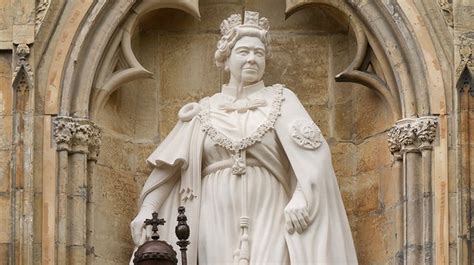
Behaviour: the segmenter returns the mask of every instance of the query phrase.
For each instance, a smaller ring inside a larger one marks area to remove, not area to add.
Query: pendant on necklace
[[[234,163],[232,167],[232,174],[237,175],[242,175],[246,173],[246,162],[243,154],[244,150],[238,150],[240,151],[236,151],[236,153],[232,155],[233,160],[234,158]]]

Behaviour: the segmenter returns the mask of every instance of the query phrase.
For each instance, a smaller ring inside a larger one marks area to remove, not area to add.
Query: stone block
[[[337,103],[334,105],[333,116],[334,118],[332,122],[332,125],[334,129],[335,138],[338,140],[352,140],[353,128],[353,118],[352,101],[349,100],[343,103]]]
[[[8,243],[0,243],[0,265],[8,265],[10,264],[9,259],[9,250],[10,244]]]
[[[353,109],[354,133],[353,137],[355,141],[360,141],[370,136],[384,132],[393,125],[394,121],[391,114],[388,106],[384,99],[374,91],[368,88],[360,86],[357,86],[353,93],[354,108]]]
[[[394,229],[394,212],[388,212],[384,215],[371,215],[358,219],[355,233],[353,232],[357,255],[359,264],[387,264],[391,257],[395,256],[396,251],[395,246],[396,240],[396,233]]]
[[[8,194],[3,194],[1,195],[0,196],[0,207],[1,211],[0,218],[0,244],[9,243],[10,243],[11,237],[11,224],[12,226],[11,217],[11,212],[10,195]]]
[[[12,4],[15,3],[8,0],[0,0],[0,19],[1,23],[0,32],[0,48],[3,49],[11,49],[12,39],[12,34],[13,36],[12,29],[14,13],[14,12]]]
[[[136,203],[141,187],[137,189],[137,184],[133,175],[128,172],[119,171],[103,166],[97,166],[96,171],[97,178],[94,183],[93,204],[90,206],[93,207],[93,235],[92,250],[94,254],[93,264],[121,264],[130,259],[133,248],[133,243],[131,239],[129,224],[134,217],[138,209]]]
[[[140,194],[143,187],[147,179],[150,174],[148,173],[140,173],[138,172],[134,174],[134,180],[136,184],[136,194]]]
[[[358,145],[356,157],[356,172],[360,173],[365,172],[372,171],[379,168],[390,164],[392,158],[387,146],[386,135],[387,134],[383,133],[367,139],[362,143]]]
[[[10,150],[12,147],[13,138],[12,136],[13,130],[12,125],[13,127],[13,119],[11,115],[0,115],[0,150]]]
[[[306,110],[309,114],[314,122],[320,129],[324,137],[328,136],[329,134],[329,112],[325,106],[312,105],[308,104],[308,105],[304,104],[304,106]]]
[[[160,123],[160,141],[164,140],[165,138],[174,127],[177,121],[178,121],[178,117],[177,113],[184,103],[178,102],[180,103],[168,104],[166,105],[161,107],[160,112],[161,116]]]
[[[122,138],[113,136],[105,133],[102,137],[102,144],[98,160],[98,165],[107,166],[117,170],[128,171],[133,171],[134,163],[135,162],[134,155],[134,149],[133,145]]]
[[[38,220],[43,220],[43,197],[42,193],[36,193],[34,194],[33,207],[33,218],[34,216],[35,220],[33,223],[33,242],[41,242],[42,238],[42,225],[43,227],[42,221],[35,221]]]
[[[127,110],[131,110],[128,108],[124,108],[122,104],[125,100],[126,97],[124,91],[126,88],[122,87],[112,93],[105,104],[104,108],[99,111],[97,121],[100,127],[106,130],[110,130],[116,133],[121,134],[127,136],[133,136],[133,125],[134,123],[129,114],[128,116]],[[128,105],[132,105],[134,96],[132,96],[126,104]]]
[[[146,31],[157,30],[161,32],[182,33],[188,32],[199,33],[208,33],[219,34],[219,30],[222,20],[228,17],[232,14],[241,13],[242,7],[233,3],[237,0],[228,0],[222,1],[208,0],[206,4],[201,1],[199,10],[202,18],[198,20],[189,14],[183,11],[175,9],[163,9],[151,12],[143,17],[140,22],[140,31]]]
[[[327,12],[328,9],[316,6],[308,6],[299,10],[291,17],[285,20],[285,7],[286,9],[285,1],[263,0],[245,0],[244,3],[245,10],[255,11],[260,12],[261,16],[267,17],[270,21],[271,29],[275,31],[306,32],[316,33],[339,32],[347,32],[348,28],[347,23],[335,18],[334,14]],[[268,9],[270,5],[272,8]]]
[[[156,62],[159,66],[160,72],[156,73],[160,82],[160,90],[161,100],[171,100],[178,99],[182,100],[194,96],[200,98],[206,95],[212,94],[220,90],[219,75],[219,69],[215,66],[214,57],[215,48],[218,38],[216,34],[159,34],[159,32],[155,32],[146,36],[144,40],[155,43],[154,48],[147,51],[152,54],[156,54],[157,58]]]
[[[327,104],[328,100],[328,68],[327,47],[327,37],[323,36],[309,35],[277,35],[272,38],[272,57],[267,60],[266,72],[263,79],[268,84],[280,83],[284,84],[294,92],[303,103],[309,103],[317,105]]]
[[[355,161],[354,157],[356,149],[355,145],[351,143],[338,143],[331,146],[332,161],[336,175],[338,179],[350,177],[354,175]]]
[[[11,157],[11,152],[9,151],[0,151],[0,161],[4,162],[0,163],[0,192],[2,192],[6,193],[10,191],[11,179],[10,173]]]
[[[202,0],[200,1],[199,2],[200,6],[204,6],[205,7],[206,5],[210,5],[222,3],[236,4],[241,4],[241,0]]]
[[[0,115],[12,115],[11,109],[12,111],[13,90],[11,86],[12,76],[12,71],[11,69],[12,65],[12,61],[11,52],[8,53],[4,52],[0,52]],[[1,33],[1,28],[0,31]]]
[[[380,200],[379,186],[379,182],[380,176],[378,171],[372,171],[355,176],[353,191],[353,198],[355,206],[354,207],[357,215],[363,215],[374,212],[380,212],[382,209],[382,204]]]
[[[93,191],[94,200],[97,210],[103,210],[103,213],[108,212],[109,215],[116,217],[115,215],[122,216],[113,222],[120,222],[120,220],[125,219],[129,222],[136,209],[135,210],[136,201],[139,195],[137,191],[136,184],[133,173],[119,170],[115,170],[105,166],[97,165],[95,174],[98,180],[94,182]]]
[[[85,246],[81,245],[76,245],[72,246],[67,246],[68,256],[71,264],[86,264],[86,251]]]
[[[386,166],[378,169],[377,171],[380,177],[380,194],[383,204],[386,208],[391,208],[400,202],[401,198],[401,192],[403,188],[402,183],[402,175],[397,172],[397,168],[390,166]]]
[[[135,145],[136,149],[135,153],[137,157],[136,162],[136,172],[148,174],[152,171],[153,167],[153,166],[147,163],[146,160],[151,153],[157,148],[158,144],[156,143],[138,143],[136,144]]]
[[[343,178],[338,178],[338,182],[340,193],[341,191],[341,196],[343,201],[344,207],[349,218],[355,220],[358,216],[356,215],[357,211],[355,201],[353,197],[354,197],[354,193],[355,179],[354,177],[341,177]]]

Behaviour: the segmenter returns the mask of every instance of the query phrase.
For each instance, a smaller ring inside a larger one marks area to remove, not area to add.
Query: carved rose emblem
[[[290,130],[292,138],[298,145],[306,149],[314,149],[318,148],[321,144],[322,140],[321,136],[321,132],[317,126],[310,120],[304,119],[299,120],[295,120],[290,126]]]

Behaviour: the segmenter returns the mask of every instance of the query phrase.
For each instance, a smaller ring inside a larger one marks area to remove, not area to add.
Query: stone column
[[[402,264],[404,259],[405,232],[404,227],[405,220],[404,217],[404,205],[405,201],[404,197],[404,190],[403,165],[403,157],[401,153],[400,133],[401,131],[399,126],[393,126],[388,133],[388,143],[389,149],[392,154],[394,159],[392,166],[392,178],[396,178],[396,185],[394,188],[394,193],[398,194],[398,199],[396,211],[396,217],[395,224],[397,243],[397,258],[396,264]]]
[[[416,125],[416,133],[420,144],[418,149],[421,153],[422,158],[421,165],[422,186],[423,202],[423,254],[424,264],[433,264],[433,259],[432,255],[433,253],[433,202],[432,181],[431,168],[432,158],[431,160],[432,143],[435,139],[437,126],[437,118],[435,117],[426,116],[418,118]]]
[[[395,126],[391,128],[388,134],[388,138],[389,148],[394,157],[395,161],[393,167],[394,172],[398,172],[402,171],[400,179],[401,188],[399,189],[402,206],[398,211],[397,233],[402,235],[398,241],[398,248],[403,251],[398,255],[402,257],[401,263],[406,264],[433,264],[432,252],[433,244],[433,201],[431,165],[431,155],[432,143],[435,138],[437,126],[437,117],[428,116],[430,117],[412,118],[408,118],[398,121]]]
[[[95,217],[94,204],[92,192],[93,192],[93,179],[95,168],[99,153],[101,144],[101,139],[102,135],[98,127],[93,127],[93,134],[90,141],[89,146],[89,151],[87,161],[87,191],[88,195],[86,209],[87,220],[86,221],[87,232],[86,237],[86,258],[87,264],[92,264],[94,256],[94,249],[92,243],[93,238],[95,235],[93,230]]]
[[[35,194],[35,177],[33,172],[34,148],[34,119],[35,101],[34,78],[33,71],[29,63],[30,56],[30,46],[23,42],[16,45],[15,56],[18,61],[14,71],[12,85],[14,102],[13,109],[13,150],[11,159],[12,187],[11,199],[12,205],[11,209],[13,226],[12,233],[14,242],[13,242],[10,262],[14,264],[33,264],[34,254],[33,248],[35,232],[33,228],[35,215],[35,210],[34,203],[36,195],[41,196],[39,192]]]
[[[55,139],[58,146],[59,165],[58,194],[58,219],[59,217],[57,236],[58,234],[58,264],[86,264],[87,228],[88,174],[88,165],[89,167],[88,157],[92,152],[92,156],[96,158],[100,147],[100,129],[92,122],[86,119],[67,117],[57,117],[54,122],[55,128]]]
[[[67,264],[66,250],[67,230],[67,184],[69,176],[68,171],[68,153],[71,149],[71,144],[72,138],[75,133],[75,127],[73,119],[70,117],[56,117],[53,121],[53,133],[54,139],[57,145],[58,159],[57,191],[57,206],[56,219],[58,220],[55,233],[56,239],[56,248],[57,258],[56,260],[57,264]]]
[[[405,210],[405,234],[406,262],[408,264],[421,264],[421,248],[422,244],[420,228],[421,228],[421,207],[420,203],[421,185],[418,173],[419,154],[415,144],[416,144],[416,137],[414,125],[415,120],[410,118],[398,121],[397,124],[400,128],[400,133],[401,151],[403,158],[403,170],[404,186],[405,190],[404,194],[405,200],[404,206]]]

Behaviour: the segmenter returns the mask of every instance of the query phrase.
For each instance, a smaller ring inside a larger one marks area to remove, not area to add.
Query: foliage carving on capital
[[[416,138],[416,130],[414,127],[412,122],[408,123],[406,123],[399,125],[400,129],[400,142],[402,145],[402,149],[415,144]]]
[[[388,135],[388,143],[389,149],[392,154],[396,154],[400,152],[401,148],[400,137],[400,129],[399,127],[395,125],[389,130]]]
[[[75,122],[74,120],[76,129],[75,133],[73,136],[71,144],[72,144],[72,152],[88,153],[88,147],[92,137],[93,133],[92,124],[89,120],[83,119],[76,119]]]
[[[422,148],[431,146],[431,143],[435,140],[437,127],[438,122],[437,121],[436,117],[424,117],[417,119],[415,127],[416,129],[416,133],[418,138],[421,142],[420,148]]]
[[[397,122],[388,132],[388,146],[390,151],[395,157],[400,158],[400,152],[412,152],[431,148],[431,143],[435,140],[438,121],[436,116],[427,116],[414,119],[404,119]]]
[[[92,135],[89,142],[89,155],[88,159],[90,160],[97,161],[97,160],[99,153],[101,144],[102,132],[100,128],[96,125],[94,124],[92,127]]]
[[[76,128],[72,118],[63,116],[57,116],[53,121],[53,136],[56,143],[58,147],[57,149],[60,150],[70,150],[70,145],[72,138],[75,133]]]
[[[58,150],[66,150],[72,153],[83,153],[88,154],[90,160],[97,160],[101,142],[101,135],[102,137],[101,129],[94,123],[87,119],[76,118],[64,116],[58,116],[53,121],[53,134]]]

